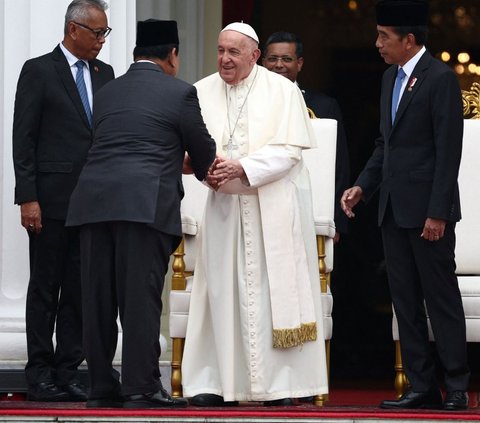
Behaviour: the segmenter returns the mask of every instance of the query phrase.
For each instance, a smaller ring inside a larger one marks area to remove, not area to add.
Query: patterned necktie
[[[92,113],[90,107],[86,86],[84,79],[83,72],[83,68],[85,64],[82,60],[78,60],[75,64],[77,68],[76,81],[77,88],[87,116],[90,126],[92,126]]]
[[[400,93],[403,80],[404,79],[406,75],[402,68],[399,68],[398,71],[395,82],[393,92],[391,109],[392,125],[395,120],[396,113],[399,101]]]

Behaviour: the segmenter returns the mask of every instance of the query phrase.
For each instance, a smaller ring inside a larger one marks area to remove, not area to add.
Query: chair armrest
[[[193,236],[197,235],[198,231],[199,222],[197,222],[196,218],[190,215],[188,215],[182,214],[181,219],[182,229],[182,233],[185,234]]]
[[[326,216],[314,216],[315,229],[316,235],[325,236],[329,238],[334,238],[336,229],[334,221],[330,217]]]

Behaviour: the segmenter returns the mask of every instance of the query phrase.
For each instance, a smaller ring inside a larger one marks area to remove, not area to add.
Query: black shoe
[[[238,406],[238,401],[224,401],[224,397],[214,394],[198,394],[190,399],[190,404],[195,406],[202,407],[210,407],[231,406]]]
[[[399,400],[385,400],[380,404],[380,408],[387,409],[438,409],[442,408],[442,396],[440,390],[435,390],[437,391],[420,392],[407,391]]]
[[[124,401],[123,406],[125,408],[182,408],[187,407],[188,403],[187,399],[181,398],[172,398],[164,388],[160,388],[160,390],[156,392],[152,393],[139,394],[133,395],[128,395],[124,397]]]
[[[123,398],[119,396],[111,395],[113,396],[93,399],[88,399],[86,405],[87,408],[123,408]]]
[[[468,408],[468,404],[469,400],[467,392],[461,391],[453,391],[448,393],[447,391],[445,399],[443,403],[443,408],[446,410],[464,410]]]
[[[305,397],[302,397],[298,398],[298,401],[301,403],[313,403],[315,397],[313,396],[309,396]]]
[[[268,401],[264,401],[263,405],[268,407],[273,406],[293,406],[294,404],[294,402],[292,398],[285,398],[283,399],[274,400]]]
[[[57,386],[51,382],[41,382],[36,385],[29,388],[27,394],[27,400],[30,401],[60,402],[64,402],[69,400],[69,394],[61,389]]]
[[[68,399],[69,401],[78,402],[82,402],[87,401],[87,392],[85,386],[79,383],[72,383],[72,384],[61,386],[60,388],[67,393],[69,397]]]

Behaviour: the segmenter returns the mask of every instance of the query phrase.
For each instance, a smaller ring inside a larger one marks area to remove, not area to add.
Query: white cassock
[[[236,86],[226,85],[217,73],[199,81],[196,85],[203,117],[212,136],[216,140],[218,154],[240,160],[248,178],[250,187],[237,180],[228,183],[218,192],[210,190],[199,240],[182,368],[183,393],[188,398],[205,392],[223,396],[225,401],[262,401],[325,394],[328,390],[317,253],[308,173],[301,159],[301,150],[316,145],[303,98],[297,86],[285,78],[256,65],[249,76]],[[292,311],[308,315],[310,311],[317,330],[317,339],[287,348],[274,348],[272,344],[272,326],[289,327]],[[284,291],[292,288],[288,282],[305,279],[308,286],[308,302],[297,292]],[[233,131],[232,144],[226,145]]]

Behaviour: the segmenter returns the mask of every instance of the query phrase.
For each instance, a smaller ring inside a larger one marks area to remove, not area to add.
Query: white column
[[[29,273],[27,236],[24,229],[20,226],[19,207],[13,204],[15,183],[12,160],[12,141],[13,107],[17,81],[23,63],[28,59],[50,52],[63,39],[64,17],[67,7],[71,0],[0,0],[0,91],[0,226],[0,369],[23,367],[26,357],[26,347],[24,318],[25,310],[25,299]],[[107,14],[109,18],[109,26],[114,29],[107,39],[98,58],[113,65],[117,76],[123,74],[132,60],[131,55],[135,42],[136,0],[111,0]]]

